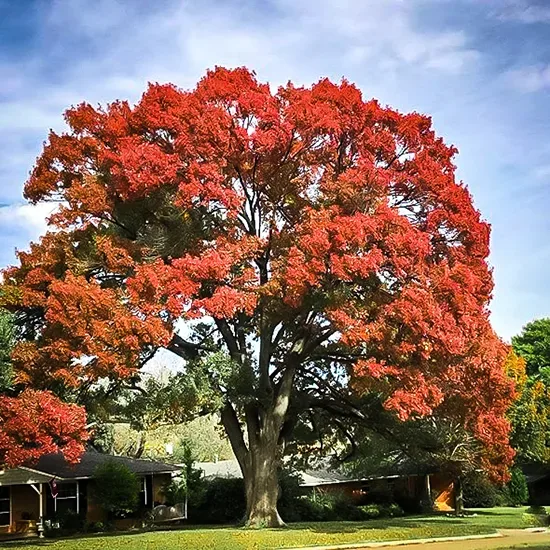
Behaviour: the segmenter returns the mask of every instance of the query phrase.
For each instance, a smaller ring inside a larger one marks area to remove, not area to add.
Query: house
[[[439,511],[450,511],[454,509],[456,495],[454,479],[448,474],[437,470],[388,472],[359,477],[348,475],[333,468],[326,467],[298,472],[302,478],[301,486],[310,490],[313,494],[327,492],[335,492],[346,493],[357,505],[366,504],[375,493],[388,493],[393,496],[401,495],[419,504],[428,499],[433,500],[434,508]],[[242,476],[237,460],[227,460],[216,462],[197,462],[196,467],[202,471],[205,478],[238,478]]]
[[[163,503],[162,489],[181,468],[172,465],[148,460],[139,460],[126,457],[108,455],[90,450],[83,454],[79,463],[70,465],[61,454],[44,455],[33,467],[23,467],[7,470],[0,470],[0,534],[35,534],[43,529],[43,522],[54,520],[69,511],[79,515],[84,520],[90,522],[98,522],[106,519],[105,511],[99,507],[93,496],[94,472],[98,466],[108,461],[113,461],[125,465],[141,479],[140,507],[139,513]],[[57,484],[57,498],[52,497],[51,485],[52,479]],[[126,520],[127,525],[132,520]]]
[[[545,506],[550,504],[550,469],[547,465],[534,463],[536,464],[526,464],[521,467],[527,482],[529,493],[529,504],[539,506]]]

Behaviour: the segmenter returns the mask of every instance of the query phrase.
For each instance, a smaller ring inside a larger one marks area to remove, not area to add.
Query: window
[[[78,512],[78,498],[77,494],[78,490],[78,483],[60,483],[57,485],[58,495],[55,501],[55,513],[63,513],[69,511]]]
[[[365,494],[365,493],[369,493],[372,489],[372,483],[369,481],[365,482],[364,481],[361,485],[361,492]]]
[[[0,526],[10,525],[10,486],[0,486]]]

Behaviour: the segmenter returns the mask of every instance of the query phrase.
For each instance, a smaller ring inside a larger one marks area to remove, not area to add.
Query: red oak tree
[[[455,180],[454,150],[432,131],[430,118],[414,113],[405,115],[362,98],[359,89],[345,81],[337,85],[325,79],[306,89],[289,84],[273,92],[246,69],[216,69],[201,80],[193,91],[183,91],[172,85],[150,85],[135,107],[122,100],[99,109],[85,103],[66,111],[67,134],[51,133],[24,191],[29,201],[60,200],[60,211],[50,218],[51,231],[19,257],[20,265],[5,271],[3,302],[24,321],[26,338],[12,354],[19,382],[42,388],[55,381],[79,387],[105,376],[118,381],[131,376],[157,348],[166,348],[188,361],[190,370],[218,349],[225,348],[231,360],[226,369],[206,368],[202,371],[222,403],[221,417],[245,478],[248,520],[251,525],[281,525],[277,509],[277,466],[294,422],[302,412],[316,408],[369,422],[357,399],[365,392],[402,419],[442,410],[457,417],[479,442],[480,459],[495,476],[504,476],[512,457],[505,414],[514,390],[502,367],[507,350],[490,329],[487,306],[492,292],[492,276],[487,264],[490,228],[481,219],[465,186]]]
[[[86,415],[84,409],[73,404],[67,404],[62,402],[50,392],[27,389],[16,397],[0,396],[0,467],[16,467],[22,465],[32,465],[44,454],[62,452],[68,462],[76,462],[84,451],[88,435],[86,428]]]

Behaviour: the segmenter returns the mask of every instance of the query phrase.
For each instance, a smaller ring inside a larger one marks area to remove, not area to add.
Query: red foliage
[[[328,342],[318,334],[328,334],[347,366],[351,356],[360,358],[348,371],[358,392],[375,389],[385,395],[385,406],[403,417],[430,414],[437,406],[454,409],[484,446],[487,466],[503,474],[512,458],[504,415],[514,391],[503,370],[505,347],[491,331],[487,309],[493,286],[488,260],[490,226],[481,220],[466,187],[455,180],[454,147],[446,145],[433,131],[430,118],[416,113],[404,115],[363,98],[354,85],[323,80],[309,88],[295,88],[291,83],[274,93],[245,69],[217,69],[201,80],[195,90],[182,91],[171,85],[150,85],[137,105],[118,102],[98,110],[85,103],[66,112],[70,133],[51,136],[24,190],[31,202],[60,197],[67,204],[50,222],[58,229],[20,257],[21,265],[5,272],[4,303],[12,309],[42,311],[44,322],[35,341],[19,345],[14,355],[20,380],[28,384],[54,377],[73,384],[103,376],[125,377],[137,366],[141,349],[167,345],[176,318],[190,319],[209,316],[242,324],[255,337],[266,327],[307,319],[309,324],[288,330],[303,331],[317,347],[307,351],[321,354]],[[150,229],[172,237],[168,244],[154,245]]]
[[[69,462],[76,462],[84,451],[88,435],[86,428],[86,413],[81,407],[63,403],[49,392],[28,389],[16,397],[0,396],[0,466],[15,467],[22,465],[31,465],[44,454],[62,452]]]

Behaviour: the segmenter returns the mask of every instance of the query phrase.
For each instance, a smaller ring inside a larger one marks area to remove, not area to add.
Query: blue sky
[[[14,262],[14,248],[24,248],[44,230],[44,219],[52,205],[24,205],[22,187],[49,129],[63,130],[62,110],[85,99],[92,104],[122,98],[137,100],[149,81],[172,82],[184,88],[192,86],[208,67],[245,65],[257,71],[259,78],[275,85],[289,80],[307,85],[326,75],[336,80],[344,77],[358,84],[366,97],[374,97],[403,111],[415,110],[431,114],[437,131],[459,148],[459,176],[467,183],[482,214],[492,225],[492,262],[496,284],[491,316],[497,332],[507,339],[533,318],[550,315],[550,219],[548,212],[550,193],[550,0],[189,0],[17,0],[0,0],[0,267]]]

